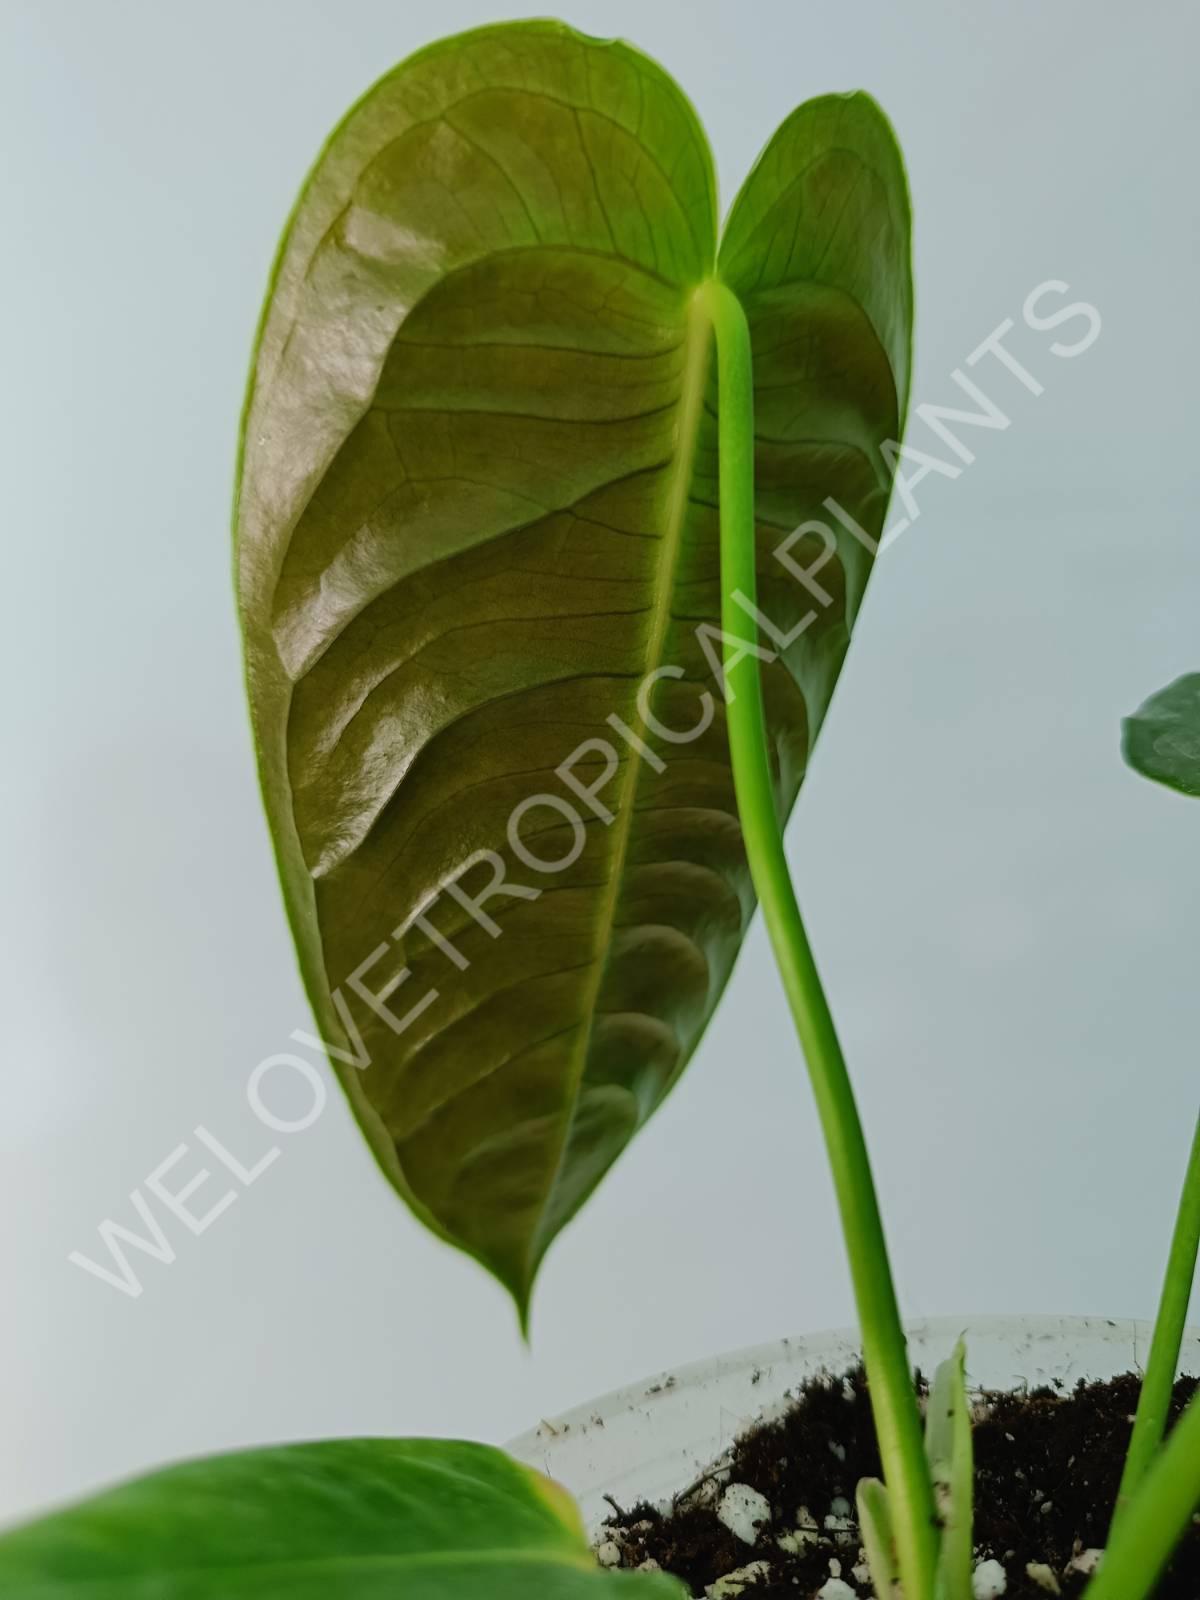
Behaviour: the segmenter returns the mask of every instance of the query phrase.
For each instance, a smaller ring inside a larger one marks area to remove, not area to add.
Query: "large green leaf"
[[[377,1439],[327,1442],[244,1452],[172,1467],[12,1532],[0,1540],[0,1592],[9,1600],[329,1600],[532,1600],[679,1600],[680,1588],[667,1578],[602,1573],[588,1547],[574,1505],[560,1489],[489,1447],[448,1441]]]
[[[886,120],[865,95],[831,96],[800,108],[779,130],[736,201],[718,258],[712,158],[693,110],[671,79],[635,49],[536,21],[488,28],[428,48],[380,81],[335,133],[304,188],[282,244],[251,377],[237,513],[239,595],[261,776],[291,922],[319,1027],[381,1166],[425,1222],[488,1264],[524,1305],[543,1251],[678,1078],[717,1002],[753,910],[713,663],[719,656],[715,374],[699,285],[717,270],[744,300],[757,359],[761,611],[794,640],[765,674],[781,815],[792,806],[838,673],[886,507],[890,479],[879,446],[899,436],[907,392],[911,313],[909,211],[902,165]],[[827,519],[837,543],[809,528],[787,550],[800,582],[773,555],[784,534],[812,518]],[[505,885],[472,911],[502,865]]]
[[[1123,721],[1123,752],[1126,762],[1142,775],[1189,796],[1200,796],[1200,672],[1182,676],[1146,700],[1135,713]]]

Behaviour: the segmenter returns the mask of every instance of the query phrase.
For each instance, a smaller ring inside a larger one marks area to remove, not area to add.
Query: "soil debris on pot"
[[[607,1564],[666,1571],[682,1579],[694,1597],[755,1600],[868,1600],[873,1591],[859,1534],[854,1498],[860,1478],[882,1475],[862,1368],[841,1377],[824,1377],[806,1383],[779,1418],[749,1429],[713,1469],[679,1494],[668,1509],[641,1505],[613,1511],[600,1536]],[[978,1600],[1046,1600],[1046,1596],[1079,1597],[1102,1554],[1140,1389],[1140,1377],[1130,1374],[1102,1383],[1081,1384],[1069,1392],[1049,1389],[981,1395],[975,1409],[975,1592]],[[1195,1521],[1153,1593],[1154,1600],[1200,1600],[1200,1521]],[[1173,1421],[1198,1385],[1195,1378],[1181,1378],[1174,1389]]]

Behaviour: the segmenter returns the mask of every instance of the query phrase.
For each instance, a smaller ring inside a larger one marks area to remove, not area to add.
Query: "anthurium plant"
[[[884,1479],[859,1486],[859,1518],[878,1596],[971,1600],[972,1433],[965,1350],[949,1353],[920,1415],[855,1098],[787,871],[781,836],[825,717],[882,534],[908,401],[913,306],[908,187],[892,128],[866,94],[831,95],[803,104],[777,129],[719,227],[712,155],[693,107],[663,70],[627,44],[589,39],[554,21],[488,27],[426,48],[378,82],[336,129],[300,193],[271,276],[244,413],[236,506],[237,582],[255,744],[284,896],[318,1030],[379,1166],[419,1218],[505,1283],[524,1323],[544,1252],[681,1076],[719,1000],[757,901],[761,903],[817,1100],[849,1258]],[[482,1445],[375,1439],[260,1450],[176,1467],[9,1534],[0,1544],[0,1593],[30,1600],[259,1600],[313,1595],[418,1600],[680,1594],[667,1575],[602,1571],[564,1492]],[[1200,1500],[1200,1405],[1163,1436],[1200,1235],[1200,1144],[1190,1167],[1112,1539],[1089,1591],[1094,1600],[1141,1600]],[[1153,698],[1126,726],[1128,760],[1158,781],[1200,794],[1200,677]]]

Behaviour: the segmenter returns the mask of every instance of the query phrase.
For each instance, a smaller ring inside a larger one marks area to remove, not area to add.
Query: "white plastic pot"
[[[661,1505],[694,1482],[754,1422],[779,1412],[797,1386],[820,1372],[842,1373],[860,1358],[857,1334],[844,1331],[792,1338],[685,1366],[610,1394],[538,1426],[509,1445],[510,1453],[564,1485],[580,1504],[589,1529],[593,1533],[611,1510],[604,1497],[609,1494],[624,1508],[643,1501]],[[907,1329],[912,1363],[928,1373],[949,1354],[959,1334],[966,1335],[969,1378],[974,1387],[998,1390],[1106,1379],[1141,1368],[1149,1348],[1151,1326],[1141,1322],[1062,1317],[986,1317],[926,1320]],[[1200,1329],[1189,1329],[1182,1355],[1182,1370],[1200,1373]]]

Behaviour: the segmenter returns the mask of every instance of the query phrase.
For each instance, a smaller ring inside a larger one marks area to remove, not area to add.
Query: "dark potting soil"
[[[747,1600],[806,1600],[836,1576],[863,1600],[874,1591],[865,1573],[854,1504],[858,1480],[882,1475],[862,1369],[841,1378],[816,1380],[801,1390],[781,1419],[752,1428],[721,1463],[720,1471],[679,1494],[669,1514],[644,1506],[614,1508],[607,1534],[621,1550],[620,1566],[635,1567],[649,1560],[682,1579],[696,1597],[730,1573],[764,1560],[770,1567],[740,1590]],[[1005,1569],[1005,1600],[1047,1600],[1046,1567],[1066,1600],[1083,1592],[1087,1577],[1070,1565],[1075,1558],[1105,1545],[1141,1380],[1128,1375],[1106,1383],[1082,1384],[1071,1392],[1048,1389],[985,1396],[975,1411],[975,1560],[997,1560]],[[772,1511],[752,1546],[734,1536],[717,1517],[719,1498],[728,1484],[748,1485],[766,1498]],[[1154,1592],[1155,1600],[1200,1600],[1200,1523],[1196,1520]],[[796,1534],[800,1507],[817,1536],[797,1553],[779,1549],[778,1537]],[[1198,1382],[1187,1377],[1176,1384],[1173,1417],[1179,1414]],[[1026,1573],[1030,1563],[1041,1567],[1041,1583]]]

